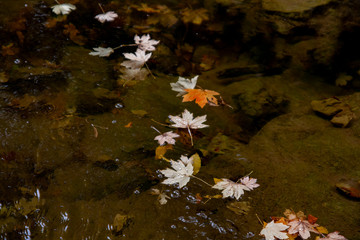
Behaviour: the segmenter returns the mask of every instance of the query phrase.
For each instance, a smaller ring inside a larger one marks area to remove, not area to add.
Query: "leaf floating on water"
[[[167,151],[168,150],[172,150],[173,148],[173,146],[169,144],[168,145],[162,146],[158,146],[155,151],[155,159],[163,159],[165,154]]]
[[[147,115],[149,113],[144,110],[131,110],[132,113],[141,117],[143,117]]]
[[[193,155],[189,158],[192,159],[194,171],[193,175],[195,175],[200,171],[201,165],[201,159],[200,157],[197,153]]]
[[[202,108],[208,103],[214,106],[218,106],[218,101],[214,95],[220,95],[218,92],[210,90],[194,89],[185,89],[186,92],[188,92],[187,94],[183,96],[183,102],[186,102],[195,100],[196,105],[197,104]]]
[[[285,225],[282,223],[274,223],[274,221],[269,222],[271,223],[266,224],[265,229],[264,227],[260,233],[260,235],[266,236],[265,237],[266,240],[283,239],[287,239],[289,238],[287,234],[284,232],[283,231],[290,227]]]
[[[101,14],[96,15],[95,18],[96,19],[100,22],[103,23],[107,21],[110,22],[116,20],[114,19],[118,17],[118,14],[113,11],[108,11],[108,12]]]
[[[130,122],[123,127],[127,128],[131,128],[133,123],[131,122]]]
[[[61,14],[66,15],[70,13],[71,11],[76,10],[76,6],[72,4],[66,3],[62,4],[55,5],[51,7],[53,12],[58,15]]]

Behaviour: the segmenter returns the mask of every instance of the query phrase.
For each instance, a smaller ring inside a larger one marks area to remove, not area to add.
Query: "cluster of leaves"
[[[285,217],[272,217],[272,221],[269,223],[264,223],[264,227],[260,233],[260,234],[264,236],[266,240],[285,239],[295,240],[299,235],[303,239],[307,239],[311,236],[310,232],[312,232],[321,235],[316,238],[318,240],[347,240],[344,236],[340,235],[337,231],[330,233],[329,234],[326,228],[320,226],[316,223],[318,219],[310,214],[306,216],[302,211],[295,213],[294,211],[287,209],[284,213]]]
[[[222,198],[233,197],[238,200],[244,193],[244,191],[250,191],[260,186],[256,183],[257,179],[246,176],[235,182],[225,178],[221,179],[214,178],[215,184],[214,186],[195,176],[199,171],[201,167],[201,160],[198,154],[195,154],[189,157],[182,155],[179,160],[175,161],[174,160],[165,158],[164,155],[167,149],[172,149],[172,147],[167,147],[175,144],[175,138],[180,137],[177,133],[170,131],[162,134],[162,133],[153,127],[153,128],[161,134],[154,138],[160,145],[155,152],[159,155],[155,158],[163,159],[171,163],[171,168],[159,171],[167,178],[161,183],[169,185],[178,184],[179,188],[181,188],[187,185],[191,178],[195,178],[215,189],[222,190]],[[172,123],[169,127],[180,128],[184,128],[188,130],[190,137],[191,135],[191,129],[200,129],[210,126],[203,124],[206,120],[206,115],[194,118],[192,113],[185,109],[181,116],[174,116],[170,115],[169,118]],[[153,194],[158,195],[160,204],[165,204],[170,197],[158,190],[153,190]],[[164,144],[168,142],[168,146]]]
[[[182,96],[183,98],[182,102],[186,102],[193,101],[197,104],[202,108],[207,104],[211,106],[216,106],[225,105],[231,107],[231,106],[225,103],[218,92],[211,90],[203,89],[199,88],[195,89],[197,82],[198,76],[195,76],[195,77],[191,79],[187,79],[182,77],[179,77],[178,81],[174,83],[170,83],[172,90],[178,92],[177,96]],[[219,100],[214,96],[219,96],[221,100]]]

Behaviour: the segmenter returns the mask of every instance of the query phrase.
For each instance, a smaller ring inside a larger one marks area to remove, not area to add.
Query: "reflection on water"
[[[19,1],[1,1],[0,20],[1,47],[0,76],[0,239],[260,239],[261,221],[270,222],[272,216],[281,216],[285,209],[292,209],[319,217],[318,224],[327,228],[329,232],[338,231],[349,239],[359,239],[359,217],[353,213],[360,210],[357,198],[360,175],[358,169],[360,125],[355,117],[359,114],[359,39],[360,20],[357,12],[359,4],[352,1],[268,1],[264,0],[242,1],[211,0],[205,1],[101,1],[69,0],[77,9],[65,16],[56,16],[51,10],[54,1]],[[172,130],[180,135],[174,147],[163,154],[167,159],[179,159],[181,155],[192,156],[196,153],[201,157],[201,167],[197,177],[212,185],[215,178],[226,178],[236,181],[249,173],[258,180],[260,187],[243,195],[238,201],[232,198],[223,199],[219,191],[194,178],[183,188],[161,184],[165,177],[158,171],[170,167],[168,161],[155,159],[157,143],[154,139],[157,134],[150,126],[155,126],[162,133]],[[135,35],[151,34],[151,39],[160,40],[141,74],[149,74],[145,80],[124,73],[123,54],[136,51],[135,46],[116,47],[123,44],[133,44]],[[208,97],[202,109],[194,102],[183,102],[169,86],[181,77],[191,78],[199,74],[197,85],[220,93],[217,99]],[[334,97],[342,106],[336,113],[347,109],[346,119],[351,123],[345,128],[333,127],[327,118],[312,111],[310,101]],[[197,117],[206,115],[209,128],[193,129],[177,130],[167,128],[168,116],[182,113],[186,108]],[[93,17],[103,11],[115,11],[119,16],[113,21],[100,23]],[[88,55],[96,47],[113,48],[115,52],[104,58]],[[338,182],[345,182],[339,190],[346,194],[341,196],[335,187]]]

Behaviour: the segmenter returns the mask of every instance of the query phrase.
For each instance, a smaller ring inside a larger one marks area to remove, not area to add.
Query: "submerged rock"
[[[294,0],[263,0],[262,3],[263,9],[267,11],[272,11],[288,13],[297,12],[301,12],[310,10],[316,7],[325,5],[331,2],[333,0],[300,0],[302,1]]]

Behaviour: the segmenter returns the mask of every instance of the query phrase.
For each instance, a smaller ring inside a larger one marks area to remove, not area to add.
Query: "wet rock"
[[[352,198],[355,198],[360,199],[360,181],[358,181],[351,179],[342,179],[336,183],[336,188],[342,193]]]
[[[263,9],[267,11],[273,11],[287,13],[298,12],[302,12],[310,10],[316,7],[325,5],[331,2],[333,0],[304,0],[300,1],[296,0],[263,0],[262,3]]]
[[[319,100],[315,100],[311,102],[312,109],[316,112],[317,112],[327,117],[332,117],[331,121],[335,126],[342,127],[347,127],[350,122],[355,116],[348,105],[339,100],[335,98],[327,98],[329,99]]]
[[[267,78],[265,77],[263,78],[252,78],[239,82],[231,84],[227,87],[231,93],[234,102],[239,110],[240,110],[250,117],[254,118],[261,117],[267,117],[276,116],[285,112],[289,101],[283,92],[273,87],[271,83],[271,77]],[[277,79],[276,75],[274,78]]]
[[[319,100],[315,100],[311,102],[312,109],[317,112],[322,114],[328,117],[332,116],[338,113],[343,109],[345,105],[339,100],[335,98],[326,98],[328,99]]]

